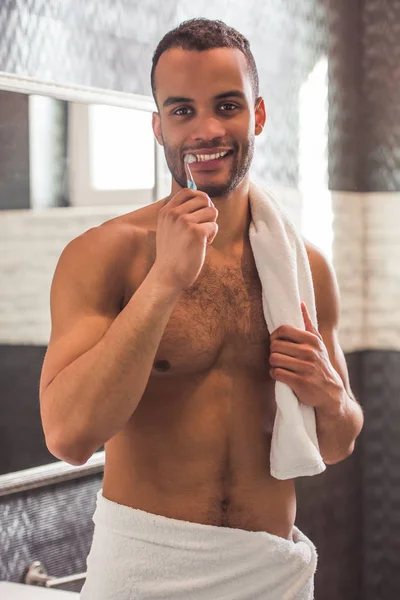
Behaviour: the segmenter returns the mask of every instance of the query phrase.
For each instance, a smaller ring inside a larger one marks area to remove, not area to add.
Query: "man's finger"
[[[283,325],[275,330],[271,335],[270,340],[271,342],[275,339],[281,339],[299,343],[306,343],[310,338],[310,332],[305,331],[294,327],[289,325]]]
[[[317,328],[314,325],[310,317],[305,303],[302,300],[301,305],[303,317],[305,323],[306,331],[310,331],[309,332],[314,334],[321,339],[322,339],[322,337],[319,332]]]
[[[306,305],[302,300],[301,305],[301,307],[304,321],[306,330],[315,333],[315,328],[308,313]]]

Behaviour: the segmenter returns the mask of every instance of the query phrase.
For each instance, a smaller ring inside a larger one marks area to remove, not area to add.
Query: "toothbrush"
[[[187,154],[184,158],[184,162],[185,170],[187,178],[187,186],[188,188],[193,190],[197,190],[197,187],[193,178],[193,176],[190,169],[189,164],[193,162],[196,162],[196,157],[192,154]]]

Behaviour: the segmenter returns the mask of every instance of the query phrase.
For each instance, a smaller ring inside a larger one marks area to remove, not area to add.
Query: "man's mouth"
[[[194,152],[190,153],[191,158],[190,163],[190,168],[197,170],[201,170],[204,168],[210,169],[217,168],[222,162],[226,158],[233,154],[233,150],[226,150],[216,153],[204,153],[198,154]]]

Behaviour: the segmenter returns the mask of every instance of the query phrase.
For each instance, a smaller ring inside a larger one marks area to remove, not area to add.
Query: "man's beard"
[[[226,195],[234,191],[249,171],[253,159],[254,151],[254,137],[250,137],[241,147],[241,154],[239,158],[239,146],[235,142],[232,146],[233,151],[231,168],[225,182],[220,184],[201,184],[196,181],[195,173],[192,171],[198,190],[204,192],[210,197],[218,197]],[[187,188],[187,179],[185,171],[183,159],[180,152],[167,145],[164,140],[164,149],[166,161],[173,178],[183,188]],[[222,144],[214,144],[214,147]]]

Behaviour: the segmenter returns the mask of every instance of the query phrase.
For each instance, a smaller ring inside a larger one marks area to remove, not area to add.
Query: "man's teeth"
[[[197,162],[204,161],[208,161],[215,160],[221,158],[226,155],[229,151],[225,151],[220,153],[214,154],[204,155],[206,154],[200,155],[194,155],[196,158]]]

